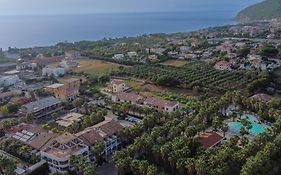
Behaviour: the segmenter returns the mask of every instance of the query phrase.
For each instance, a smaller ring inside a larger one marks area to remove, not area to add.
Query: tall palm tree
[[[202,159],[200,158],[196,160],[195,163],[195,169],[197,173],[197,175],[205,175],[205,171],[206,165],[205,161]]]
[[[189,175],[193,175],[195,170],[195,159],[194,158],[190,158],[188,159],[187,159],[186,163],[186,167],[188,171],[188,173]]]

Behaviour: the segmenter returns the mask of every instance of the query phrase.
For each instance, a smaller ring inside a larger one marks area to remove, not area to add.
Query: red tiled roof
[[[116,96],[116,98],[120,100],[124,100],[132,102],[136,102],[143,99],[143,97],[137,94],[133,93],[128,93],[120,92],[122,93],[118,93]]]
[[[34,148],[38,150],[40,150],[46,147],[50,141],[51,141],[58,136],[58,134],[52,133],[43,133],[39,134],[35,139],[33,139],[29,145]]]
[[[82,141],[83,139],[84,144],[87,144],[85,145],[90,146],[94,144],[99,141],[102,141],[103,139],[100,134],[96,133],[98,132],[94,130],[89,130],[91,131],[88,131],[77,137],[80,138]]]
[[[200,142],[205,149],[207,149],[215,145],[221,141],[222,141],[224,137],[221,136],[215,132],[209,131],[211,132],[206,132],[202,134],[198,137],[198,141]]]
[[[110,122],[103,124],[105,125],[102,125],[99,127],[100,129],[101,130],[107,134],[107,135],[111,135],[115,134],[123,128],[123,126],[119,124],[119,123],[114,120],[113,120],[109,121]]]
[[[119,85],[124,83],[124,81],[123,80],[119,80],[115,79],[111,81],[111,84],[115,84]]]
[[[160,107],[159,108],[169,107],[173,107],[178,104],[176,101],[171,101],[165,100],[154,98],[147,98],[144,103],[148,105]]]

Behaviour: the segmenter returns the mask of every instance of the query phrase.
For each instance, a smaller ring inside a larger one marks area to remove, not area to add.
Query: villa
[[[46,87],[46,90],[52,93],[57,98],[63,101],[72,101],[79,95],[80,81],[81,80],[72,78],[64,81],[63,84],[59,83],[57,83],[50,85]]]
[[[158,110],[162,110],[166,112],[175,112],[178,108],[179,110],[179,103],[175,101],[171,101],[165,100],[154,98],[148,98],[144,101],[144,105],[146,105],[146,106],[154,108]]]
[[[110,88],[111,88],[113,93],[117,93],[124,92],[127,88],[125,82],[123,80],[119,80],[116,79],[112,80],[110,84]]]

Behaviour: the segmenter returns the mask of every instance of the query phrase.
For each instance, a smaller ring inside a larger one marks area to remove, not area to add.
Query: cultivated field
[[[168,60],[160,64],[168,66],[181,67],[187,63],[188,63],[188,61],[182,60]]]
[[[78,60],[79,64],[79,67],[77,68],[71,69],[75,72],[81,72],[90,73],[88,74],[99,76],[97,75],[107,74],[113,71],[117,71],[121,65],[114,63],[113,63],[97,60],[83,59],[85,60]]]

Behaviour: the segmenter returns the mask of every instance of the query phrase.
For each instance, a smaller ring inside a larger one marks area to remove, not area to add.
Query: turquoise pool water
[[[257,134],[265,132],[267,128],[260,124],[256,123],[253,116],[248,115],[244,115],[240,118],[245,119],[246,119],[251,123],[252,127],[252,128],[247,131],[252,135],[257,135]],[[229,123],[228,124],[228,125],[230,129],[230,131],[239,132],[242,126],[243,128],[243,125],[239,122],[231,122]]]

